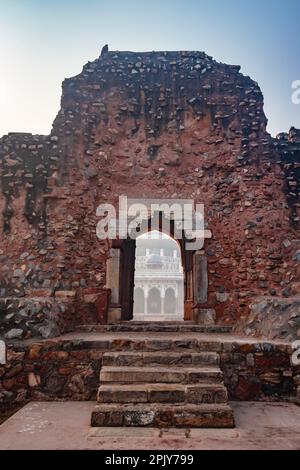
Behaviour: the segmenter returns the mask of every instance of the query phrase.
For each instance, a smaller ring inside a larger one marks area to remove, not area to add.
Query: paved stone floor
[[[150,449],[154,450],[173,449],[192,450],[267,449],[300,450],[300,408],[293,404],[273,403],[254,403],[250,402],[236,403],[231,403],[235,413],[236,429],[214,430],[189,430],[171,429],[167,430],[132,428],[93,428],[89,426],[91,412],[94,406],[94,402],[33,402],[28,404],[0,426],[0,450],[31,449],[107,449],[119,450]]]

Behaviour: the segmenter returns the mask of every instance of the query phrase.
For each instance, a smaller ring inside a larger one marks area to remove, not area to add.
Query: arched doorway
[[[148,298],[147,306],[148,314],[159,315],[161,312],[162,303],[161,300],[161,296],[160,291],[156,288],[152,288],[149,293]]]
[[[170,238],[175,245],[176,250],[174,257],[178,256],[184,280],[182,289],[176,289],[180,296],[179,305],[184,304],[184,309],[177,306],[176,316],[162,312],[159,316],[159,320],[192,320],[197,319],[199,309],[203,306],[207,306],[208,298],[208,281],[207,258],[204,251],[190,245],[190,240],[183,231],[178,235],[182,226],[182,218],[177,216],[171,217],[164,215],[164,209],[158,209],[153,216],[149,216],[153,200],[143,201],[148,210],[147,215],[143,213],[144,219],[138,227],[139,236],[129,233],[126,239],[122,238],[111,239],[112,244],[106,264],[107,268],[106,275],[106,296],[100,308],[103,309],[103,316],[109,324],[121,321],[139,320],[156,320],[158,315],[154,318],[149,318],[147,311],[149,289],[144,288],[137,281],[137,273],[140,255],[138,242],[141,237],[155,231],[159,234],[163,233],[165,226]],[[142,287],[144,291],[144,312],[138,319],[134,314],[134,290],[138,287]],[[156,269],[158,264],[157,257],[152,257],[150,264]],[[162,311],[165,305],[164,296],[166,289],[161,292],[162,304]],[[211,238],[212,234],[209,230],[205,230],[204,238]],[[182,200],[180,204],[193,204],[193,201]],[[160,288],[160,282],[153,282],[150,287],[158,286]],[[159,202],[160,206],[165,200],[154,200]]]
[[[180,321],[184,319],[184,272],[182,258],[181,248],[178,242],[171,237],[157,230],[152,230],[136,238],[135,270],[134,279],[135,290],[134,291],[134,298],[133,319],[144,321]],[[143,291],[144,299],[144,309],[141,311],[141,290]]]
[[[145,306],[145,299],[144,292],[142,288],[135,288],[134,295],[135,302],[134,303],[134,315],[139,315],[144,314]]]
[[[165,314],[175,314],[173,313],[177,311],[176,299],[176,295],[175,292],[173,288],[168,288],[165,293],[164,304],[164,310]]]

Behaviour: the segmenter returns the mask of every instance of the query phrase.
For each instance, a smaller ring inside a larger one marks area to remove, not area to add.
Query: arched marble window
[[[161,306],[162,308],[161,296],[160,292],[157,288],[153,288],[149,291],[148,300],[148,306],[147,311],[148,309],[148,314],[161,314]]]
[[[145,299],[144,292],[142,288],[135,288],[134,295],[134,314],[144,314],[145,308]]]
[[[176,301],[177,301],[174,289],[172,288],[168,288],[165,293],[164,304],[164,313],[167,314],[175,314],[177,310],[177,308]]]

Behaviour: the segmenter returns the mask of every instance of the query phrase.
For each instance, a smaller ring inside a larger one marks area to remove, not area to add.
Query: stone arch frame
[[[168,221],[170,228],[170,233],[166,233],[164,230],[164,223],[166,222],[160,214],[156,219],[156,224],[153,225],[153,219],[148,219],[143,225],[140,230],[139,234],[137,238],[145,234],[150,232],[157,231],[168,236],[177,244],[183,270],[184,278],[184,320],[191,320],[193,316],[192,307],[193,303],[193,298],[188,298],[189,292],[186,287],[186,275],[187,273],[186,268],[193,269],[193,258],[194,252],[190,252],[185,249],[186,240],[183,238],[178,240],[175,235],[175,223],[173,219]],[[162,306],[164,306],[164,302],[165,290],[162,294]],[[193,296],[193,288],[190,293],[190,295]],[[157,288],[160,290],[161,288],[158,284]],[[176,285],[175,289],[178,287]]]
[[[133,320],[141,321],[166,321],[169,314],[169,316],[171,321],[176,321],[183,320],[184,314],[183,283],[183,265],[180,245],[176,239],[163,231],[162,232],[165,236],[163,240],[168,240],[170,244],[169,251],[180,263],[182,271],[182,279],[163,279],[160,276],[148,279],[135,279],[133,315]],[[165,292],[170,288],[174,294],[173,308],[172,311],[165,313]],[[148,293],[154,289],[158,290],[160,297],[158,310],[153,311],[151,307],[151,294]],[[140,302],[136,295],[136,288],[142,289],[144,293],[144,311],[136,305],[140,303]],[[138,246],[138,240],[145,234],[143,233],[136,238],[137,248]],[[149,234],[158,231],[153,229],[148,232]]]
[[[111,291],[112,285],[118,294],[110,298],[107,310],[107,322],[112,323],[120,321],[129,321],[133,319],[134,279],[136,240],[128,237],[127,240],[111,240],[111,256],[108,261],[107,273],[111,270],[115,272],[114,279],[107,280],[107,288]],[[178,240],[175,236],[175,223],[172,219],[168,221],[170,224],[170,233],[167,234],[179,245],[184,275],[184,320],[187,321],[197,319],[200,307],[206,306],[208,298],[208,286],[207,259],[204,251],[192,251],[186,250],[186,244],[187,240],[184,237]],[[164,220],[159,213],[158,224],[152,224],[156,219],[149,218],[143,221],[143,225],[140,229],[138,236],[155,230],[164,233],[163,226]],[[205,230],[205,238],[211,238],[212,234],[209,230]],[[115,261],[110,263],[110,259],[115,257]],[[115,267],[111,269],[111,264]],[[118,251],[118,255],[114,254]]]

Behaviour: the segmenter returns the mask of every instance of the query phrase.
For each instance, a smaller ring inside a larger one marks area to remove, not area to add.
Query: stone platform
[[[90,416],[94,406],[94,402],[69,402],[59,403],[40,402],[28,404],[0,426],[0,450],[7,450],[145,450],[243,450],[298,450],[300,446],[300,408],[292,404],[275,403],[231,402],[236,421],[236,429],[177,429],[127,428],[124,434],[124,428],[90,428]]]
[[[167,355],[178,352],[191,354],[196,345],[198,355],[207,351],[218,353],[220,360],[220,368],[223,373],[224,381],[230,400],[251,401],[263,400],[268,401],[290,400],[291,397],[296,397],[299,385],[300,367],[291,365],[292,347],[290,342],[251,338],[228,333],[168,332],[163,333],[149,332],[87,332],[77,331],[49,340],[41,340],[11,341],[8,345],[7,364],[0,367],[1,376],[0,389],[0,402],[9,404],[23,403],[27,400],[42,401],[73,400],[77,401],[96,400],[99,383],[99,374],[107,360],[104,355],[122,352],[139,353],[147,348],[150,353],[163,352]],[[195,359],[190,355],[186,360],[191,365]]]

